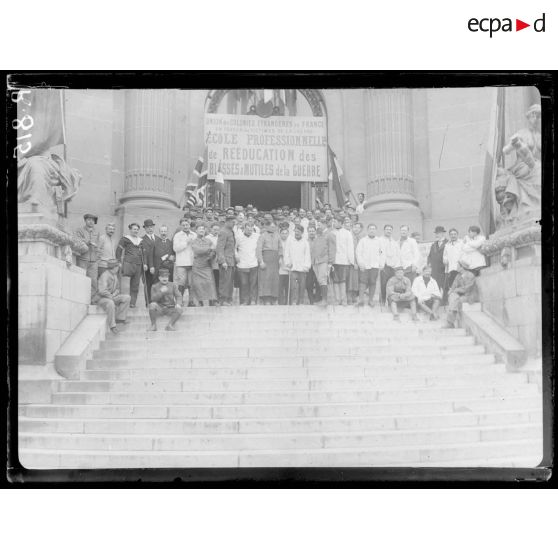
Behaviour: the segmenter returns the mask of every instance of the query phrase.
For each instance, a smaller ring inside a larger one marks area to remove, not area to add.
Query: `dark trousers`
[[[306,275],[306,289],[308,296],[310,304],[321,301],[321,290],[314,271],[311,269]]]
[[[291,271],[290,292],[290,305],[294,304],[298,305],[303,302],[304,296],[304,292],[306,284],[306,277],[307,273],[299,271]]]
[[[379,270],[378,268],[373,268],[363,271],[359,269],[359,296],[360,302],[364,302],[364,296],[366,289],[368,289],[369,295],[369,304],[372,303],[375,291]]]
[[[245,269],[238,268],[240,285],[240,293],[239,291],[240,304],[245,304],[249,305],[253,302],[256,303],[258,294],[257,287],[258,267],[251,268]]]
[[[147,290],[148,301],[146,302],[150,303],[151,301],[151,288],[154,283],[157,282],[156,276],[151,274],[148,269],[146,272],[145,270],[145,279]]]
[[[219,271],[219,296],[220,302],[232,302],[235,268],[233,266],[229,266],[225,270],[221,264]]]
[[[130,305],[135,305],[136,304],[142,272],[142,264],[127,264],[130,271],[134,270],[134,274],[129,275],[130,279],[130,294],[131,298]]]
[[[395,276],[395,270],[391,267],[386,265],[380,272],[380,300],[383,305],[386,301],[386,289],[387,283],[391,277]]]
[[[279,274],[279,305],[286,305],[288,300],[289,278],[289,274]]]
[[[220,273],[219,269],[214,269],[213,272],[214,280],[216,289],[216,293],[219,293],[219,279]]]

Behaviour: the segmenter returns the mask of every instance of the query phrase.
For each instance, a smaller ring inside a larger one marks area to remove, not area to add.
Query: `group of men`
[[[115,241],[115,223],[106,224],[104,235],[96,232],[97,216],[89,214],[84,215],[85,225],[75,233],[78,244],[78,265],[86,270],[92,284],[92,300],[106,309],[112,332],[118,333],[116,322],[125,319],[127,307],[135,307],[141,280],[144,285],[153,330],[157,328],[157,317],[161,314],[170,314],[168,329],[172,329],[182,312],[184,294],[188,293],[187,305],[232,305],[234,288],[238,287],[240,304],[303,304],[306,296],[309,304],[327,305],[329,296],[339,305],[374,305],[375,286],[380,283],[379,301],[383,305],[388,304],[397,321],[402,307],[409,306],[413,320],[417,319],[417,311],[423,311],[433,320],[437,320],[440,305],[448,305],[448,324],[453,325],[460,302],[474,298],[475,275],[485,262],[478,261],[479,227],[471,227],[467,236],[460,240],[456,229],[450,229],[448,239],[444,227],[437,226],[425,268],[420,271],[421,254],[417,242],[406,225],[400,227],[398,239],[393,238],[393,226],[386,224],[380,237],[375,224],[368,224],[365,231],[357,212],[349,209],[333,210],[328,205],[314,211],[294,210],[286,207],[262,213],[251,206],[216,211],[211,208],[186,211],[178,228],[170,233],[166,225],[159,226],[159,234],[155,235],[155,223],[150,219],[143,221],[144,235],[139,237],[140,225],[132,222],[128,227],[130,233]],[[121,294],[118,279],[129,282],[129,295]]]

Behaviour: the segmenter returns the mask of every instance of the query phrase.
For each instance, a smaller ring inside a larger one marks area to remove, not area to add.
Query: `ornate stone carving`
[[[79,243],[74,237],[63,230],[55,227],[47,223],[40,223],[36,224],[18,224],[18,242],[29,242],[40,241],[49,243],[61,248],[62,259],[65,260],[68,266],[72,266],[72,253],[78,251]]]
[[[18,162],[18,203],[27,203],[31,205],[33,212],[41,212],[61,224],[66,215],[66,205],[78,192],[81,179],[80,173],[71,167],[59,156],[55,154],[49,154],[24,158]]]
[[[541,242],[541,229],[539,225],[533,225],[517,230],[513,231],[508,234],[495,235],[486,241],[478,250],[486,256],[493,256],[501,252],[506,248],[512,248]]]
[[[541,163],[541,156],[540,105],[532,105],[527,112],[528,127],[520,130],[512,135],[508,143],[503,149],[504,156],[515,152],[515,162],[507,168],[498,168],[496,177],[495,190],[495,197],[500,207],[500,213],[497,219],[496,226],[500,229],[521,220],[528,218],[536,219],[540,216],[542,172]]]
[[[317,89],[298,89],[302,94],[310,105],[313,115],[317,117],[326,115],[325,103],[321,94]],[[206,108],[206,112],[211,113],[215,113],[220,105],[225,96],[230,90],[220,89],[222,90],[211,90],[207,98],[209,101]]]

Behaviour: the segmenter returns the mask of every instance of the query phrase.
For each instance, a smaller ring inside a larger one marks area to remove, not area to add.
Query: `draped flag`
[[[339,163],[337,157],[329,145],[328,148],[330,163],[330,171],[329,178],[330,184],[336,196],[338,207],[345,207],[349,200],[352,191],[350,186]]]
[[[182,209],[186,208],[199,207],[204,205],[207,185],[207,176],[208,172],[207,167],[207,154],[208,150],[206,145],[204,150],[204,154],[198,157],[198,159],[194,167],[191,179],[187,184],[179,204]]]
[[[35,155],[40,155],[46,152],[52,147],[65,144],[64,107],[63,91],[61,89],[39,88],[20,92],[20,100],[18,104],[18,118],[21,123],[21,127],[18,131],[18,136],[30,136],[22,145],[31,145],[30,149],[26,149],[24,156],[28,158]]]
[[[494,188],[497,169],[499,165],[503,166],[503,148],[505,140],[505,88],[499,86],[494,93],[494,97],[490,120],[483,180],[483,187],[479,217],[479,223],[483,232],[487,237],[495,231],[495,211],[496,205]]]

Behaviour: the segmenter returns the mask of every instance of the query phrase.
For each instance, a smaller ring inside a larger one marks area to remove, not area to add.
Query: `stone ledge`
[[[91,357],[94,350],[98,348],[101,341],[105,339],[106,327],[106,313],[100,314],[90,314],[85,317],[66,340],[56,354],[54,360],[55,367],[58,373],[65,378],[74,379],[79,378],[79,371],[85,369],[87,359]]]
[[[527,351],[524,346],[493,319],[489,315],[482,311],[480,303],[470,304],[464,303],[462,313],[462,327],[465,327],[475,338],[475,339],[486,347],[488,352],[493,353],[504,362],[509,370],[515,370],[524,364],[527,358]]]

